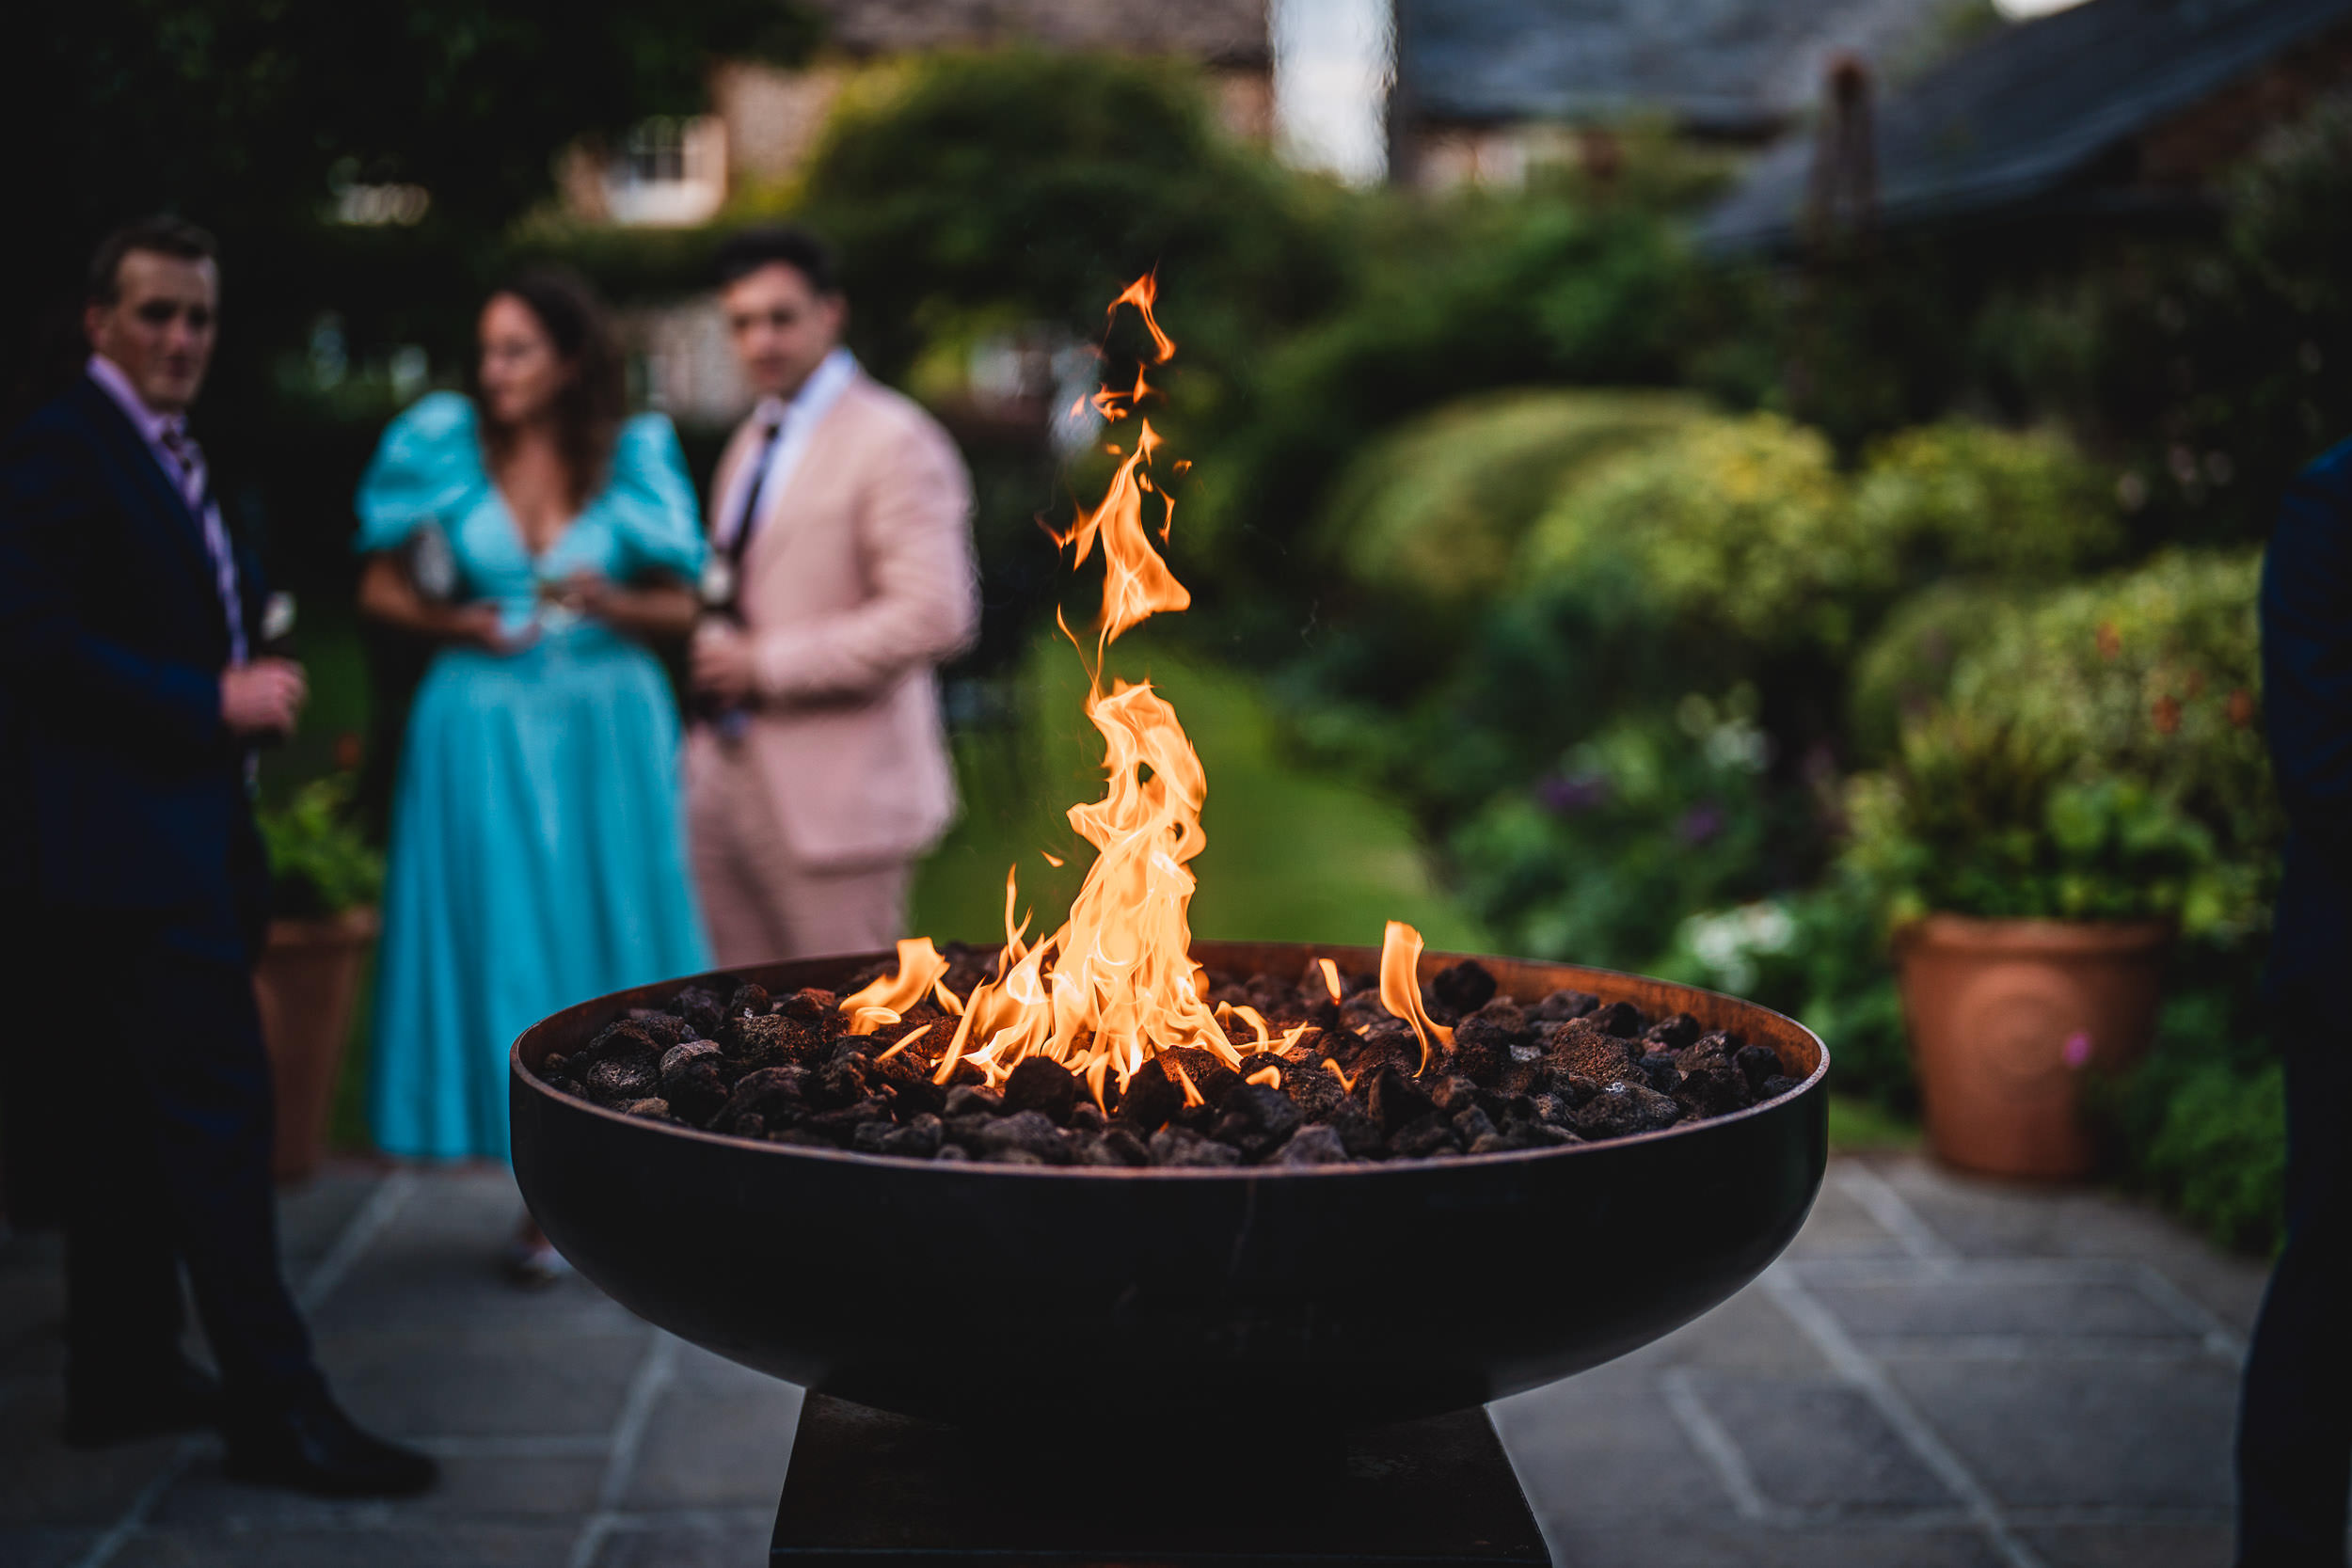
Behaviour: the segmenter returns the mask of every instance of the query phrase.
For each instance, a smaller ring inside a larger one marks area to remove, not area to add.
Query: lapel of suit
[[[805,510],[788,518],[786,508],[793,497],[808,495],[832,467],[844,431],[855,416],[851,411],[865,388],[862,372],[841,392],[812,429],[793,468],[781,486],[773,486],[761,496],[761,517],[746,552],[746,576],[755,582],[784,553],[786,540],[811,523]]]
[[[183,560],[216,596],[215,568],[203,534],[203,527],[126,415],[104,391],[85,378],[77,389],[86,418],[109,448],[119,469],[132,477],[135,487],[146,498],[150,522],[177,542]]]

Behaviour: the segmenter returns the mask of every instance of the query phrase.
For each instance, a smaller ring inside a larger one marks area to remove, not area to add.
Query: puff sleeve
[[[706,552],[697,500],[675,431],[666,418],[649,413],[630,420],[620,433],[607,486],[591,506],[607,516],[620,546],[618,577],[628,578],[658,570],[693,580],[701,571]]]
[[[469,400],[453,392],[432,392],[392,420],[359,483],[354,505],[360,522],[354,547],[363,554],[396,549],[421,520],[454,516],[486,483],[477,435],[475,411]]]

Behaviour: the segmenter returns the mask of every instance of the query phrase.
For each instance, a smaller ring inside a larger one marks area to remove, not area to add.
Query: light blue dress
[[[506,1157],[509,1146],[505,1053],[520,1030],[556,1009],[616,989],[707,969],[712,961],[687,867],[677,709],[662,668],[645,648],[595,623],[537,603],[536,586],[587,568],[621,583],[656,569],[694,580],[705,552],[693,496],[673,429],[659,416],[637,417],[622,430],[607,486],[536,561],[485,470],[471,403],[453,393],[424,397],[389,427],[358,491],[360,551],[392,550],[428,521],[444,533],[469,597],[497,602],[510,632],[541,622],[536,642],[513,656],[452,646],[437,653],[415,695],[397,781],[374,1000],[370,1114],[378,1147],[407,1157]]]

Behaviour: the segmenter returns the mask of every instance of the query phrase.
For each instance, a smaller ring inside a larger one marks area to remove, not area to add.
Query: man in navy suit
[[[151,219],[110,236],[93,260],[84,322],[91,354],[80,381],[10,434],[0,458],[0,731],[8,748],[6,793],[24,805],[8,854],[39,980],[38,1001],[19,996],[16,1049],[41,1056],[50,1102],[27,1109],[50,1120],[66,1246],[68,1441],[91,1447],[197,1425],[219,1425],[232,1476],[335,1495],[401,1495],[432,1483],[432,1461],[361,1433],[330,1400],[278,1259],[269,1164],[273,1110],[249,970],[267,913],[267,872],[248,800],[252,748],[293,728],[306,693],[299,667],[256,654],[260,564],[229,535],[185,419],[207,371],[217,326],[218,276],[210,236],[176,219]],[[180,1348],[183,1268],[220,1374],[217,1384],[188,1362]]]
[[[2348,1489],[2352,1489],[2352,1025],[2347,1024],[2344,986],[2352,970],[2352,440],[2320,456],[2288,490],[2265,560],[2261,597],[2265,729],[2289,829],[2267,980],[2287,1098],[2286,1237],[2253,1337],[2245,1376],[2238,1449],[2240,1568],[2344,1564]]]

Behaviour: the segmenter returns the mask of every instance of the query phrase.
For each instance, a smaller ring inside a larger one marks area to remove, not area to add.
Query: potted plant
[[[2217,858],[2210,834],[2164,794],[2136,778],[2088,771],[2080,752],[2022,724],[1945,709],[1906,725],[1896,768],[1854,780],[1848,803],[1854,835],[1847,856],[1879,890],[1893,926],[1899,981],[1931,1147],[1956,1166],[2012,1176],[2067,1179],[2089,1171],[2095,1150],[2078,1111],[2084,1071],[2121,1072],[2144,1054],[2153,1037],[2165,959],[2184,908],[2197,903]]]
[[[259,814],[273,880],[273,917],[255,974],[256,997],[272,1068],[276,1098],[275,1176],[283,1182],[314,1171],[324,1155],[327,1124],[362,970],[378,927],[377,903],[383,880],[382,859],[349,820],[350,774],[320,778],[299,789],[286,804]]]

